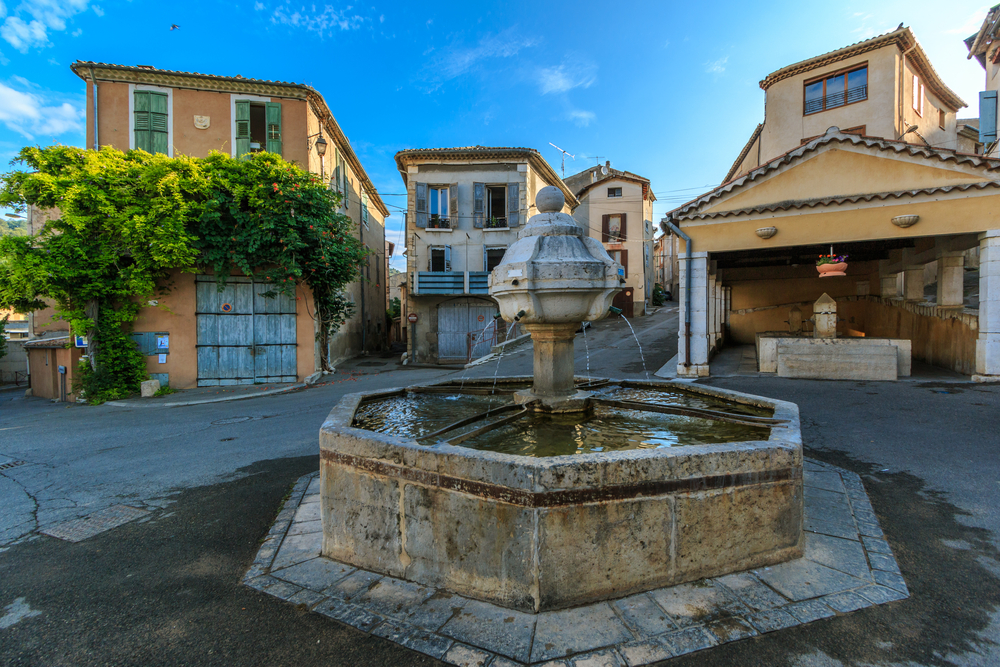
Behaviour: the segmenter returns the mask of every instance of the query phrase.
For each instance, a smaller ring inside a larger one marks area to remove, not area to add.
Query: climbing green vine
[[[81,374],[80,387],[92,401],[119,397],[135,391],[146,375],[144,358],[128,337],[145,301],[170,289],[167,280],[171,271],[213,270],[223,282],[233,272],[256,276],[274,285],[268,295],[302,296],[305,287],[312,292],[322,351],[328,336],[352,314],[352,304],[342,296],[344,286],[358,277],[358,267],[367,254],[353,234],[353,221],[337,212],[338,197],[312,175],[268,152],[237,159],[216,152],[202,159],[102,148],[98,151],[62,146],[24,148],[15,160],[28,168],[7,173],[0,183],[0,206],[22,211],[29,204],[51,215],[32,236],[0,236],[0,307],[27,312],[51,305],[74,332],[87,334],[89,363]]]

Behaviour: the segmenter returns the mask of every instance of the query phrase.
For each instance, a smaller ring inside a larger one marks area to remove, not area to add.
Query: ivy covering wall
[[[353,305],[343,295],[344,286],[357,279],[367,253],[353,234],[355,223],[338,211],[339,195],[329,190],[318,178],[270,152],[254,153],[237,159],[215,152],[205,158],[171,157],[138,150],[123,152],[106,146],[97,151],[61,146],[23,148],[16,160],[28,168],[7,173],[0,182],[0,206],[23,211],[28,204],[58,213],[33,236],[0,236],[0,305],[25,313],[51,304],[75,333],[88,335],[88,363],[79,375],[81,388],[88,400],[101,401],[132,394],[146,376],[145,359],[128,337],[145,301],[170,291],[167,276],[173,270],[193,271],[211,269],[220,277],[220,286],[232,272],[257,277],[275,286],[269,295],[294,295],[299,284],[311,289],[323,355],[327,349],[326,340],[352,313]]]

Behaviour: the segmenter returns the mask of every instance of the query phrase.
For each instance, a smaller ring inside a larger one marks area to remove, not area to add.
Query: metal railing
[[[431,215],[428,220],[427,224],[427,228],[432,229],[451,229],[452,227],[450,219],[446,217],[442,218],[435,215]]]
[[[823,97],[805,101],[805,113],[806,115],[860,101],[867,99],[867,85],[862,85],[847,90],[828,94]]]

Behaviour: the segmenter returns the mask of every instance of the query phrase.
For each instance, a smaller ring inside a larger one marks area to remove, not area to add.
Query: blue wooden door
[[[294,382],[297,378],[296,359],[295,298],[281,296],[269,298],[262,295],[270,289],[266,283],[255,283],[245,277],[230,277],[220,292],[214,276],[198,275],[196,281],[198,386],[213,386],[278,382]]]

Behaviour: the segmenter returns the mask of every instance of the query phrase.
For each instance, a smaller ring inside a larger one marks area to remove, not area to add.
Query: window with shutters
[[[451,222],[451,213],[449,205],[450,199],[450,188],[446,187],[438,187],[429,187],[427,191],[428,200],[427,202],[429,218],[427,227],[433,229],[449,229],[452,227]]]
[[[623,214],[612,214],[608,216],[607,241],[605,242],[614,243],[621,242],[624,238]]]
[[[505,229],[508,227],[507,210],[507,187],[503,185],[497,185],[495,186],[487,186],[486,191],[486,205],[487,209],[486,214],[485,228],[490,229]]]
[[[626,277],[628,274],[628,254],[627,250],[612,250],[608,252],[612,259],[622,266],[622,268],[619,272],[619,276]]]
[[[169,101],[167,93],[145,90],[135,90],[133,98],[133,118],[134,148],[139,149],[152,153],[160,153],[169,155]]]
[[[428,264],[428,270],[432,272],[446,272],[451,271],[451,246],[430,246],[428,249],[429,253]]]
[[[282,124],[281,103],[271,102],[262,102],[247,100],[236,100],[235,104],[236,114],[236,157],[249,153],[266,151],[282,155]]]
[[[367,193],[363,193],[361,199],[361,215],[362,221],[366,228],[369,227],[369,208],[368,210],[369,199]]]
[[[484,248],[484,271],[492,271],[502,260],[507,249],[505,245],[501,247],[488,247]]]

